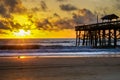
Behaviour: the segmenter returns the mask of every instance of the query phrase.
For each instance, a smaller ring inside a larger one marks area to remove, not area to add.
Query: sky
[[[97,21],[97,14],[99,18],[99,22],[101,22],[100,18],[105,15],[109,14],[113,14],[113,13],[119,16],[120,16],[120,0],[0,0],[0,38],[75,38],[75,26],[78,25],[89,24],[96,23]]]

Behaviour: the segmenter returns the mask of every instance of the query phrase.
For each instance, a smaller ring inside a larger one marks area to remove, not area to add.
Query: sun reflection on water
[[[18,56],[19,59],[24,59],[28,57],[25,56]]]

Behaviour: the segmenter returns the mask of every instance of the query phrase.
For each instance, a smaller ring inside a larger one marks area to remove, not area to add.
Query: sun
[[[29,30],[20,29],[16,32],[13,32],[14,35],[18,37],[23,37],[31,35],[31,31]]]

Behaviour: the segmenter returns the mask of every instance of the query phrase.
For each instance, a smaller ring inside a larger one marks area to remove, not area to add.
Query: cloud
[[[17,5],[21,4],[21,1],[19,0],[4,0],[5,7],[6,6],[9,10],[10,12],[14,12],[16,7],[17,7]]]
[[[40,10],[38,7],[35,7],[31,9],[33,12],[36,12]]]
[[[61,10],[66,11],[71,11],[79,9],[78,8],[70,4],[62,4],[59,6]]]
[[[114,4],[113,2],[114,6],[112,6],[118,10],[120,10],[120,0],[115,0],[115,2]]]
[[[96,20],[96,17],[95,16],[90,10],[86,9],[82,9],[78,10],[78,8],[70,4],[62,4],[59,6],[61,10],[66,11],[72,11],[76,10],[75,11],[72,15],[71,14],[72,18],[61,17],[58,12],[53,13],[53,15],[43,19],[43,18],[39,20],[32,13],[32,15],[28,15],[28,21],[31,23],[29,27],[29,25],[20,24],[19,22],[16,22],[12,19],[14,19],[14,15],[11,15],[11,14],[24,12],[25,8],[26,9],[22,4],[20,0],[12,0],[12,3],[9,1],[11,0],[0,0],[1,4],[0,2],[0,13],[2,16],[6,16],[10,15],[11,17],[12,18],[8,18],[7,21],[0,21],[0,29],[9,30],[9,31],[14,30],[21,29],[19,28],[28,29],[26,28],[31,29],[31,24],[35,26],[35,28],[42,30],[49,30],[47,31],[55,30],[55,31],[59,30],[70,29],[74,29],[74,25],[77,23],[78,24],[85,24],[90,23]],[[40,9],[40,8],[44,11],[46,11],[48,8],[45,2],[43,1],[40,2],[40,7],[35,7],[31,10],[33,11],[36,12],[34,11],[39,11]],[[19,15],[18,13],[17,15]],[[13,6],[12,4],[13,3]]]
[[[2,30],[0,30],[0,34],[10,34]]]
[[[53,13],[53,15],[49,17],[42,19],[38,20],[34,22],[37,28],[37,29],[41,30],[54,31],[60,30],[64,29],[68,27],[67,24],[68,26],[68,22],[63,19],[61,19],[60,15],[57,13]]]
[[[97,18],[96,20],[96,17],[90,10],[86,9],[81,9],[79,10],[75,13],[73,13],[73,17],[74,21],[78,24],[88,24],[96,22]]]
[[[40,4],[42,10],[45,11],[46,11],[48,7],[47,6],[45,2],[43,1],[41,1]]]
[[[60,18],[60,15],[58,13],[54,13],[53,16],[56,17]]]
[[[119,15],[119,10],[120,10],[120,0],[112,0],[111,2],[110,0],[104,0],[104,1],[101,1],[101,0],[94,0],[95,4],[98,4],[98,5],[97,5],[94,7],[95,9],[94,10],[95,10],[95,12],[97,12],[97,14],[102,17],[109,14],[113,14],[114,13]],[[108,6],[107,4],[109,4]],[[101,5],[103,5],[101,6]],[[99,3],[99,4],[98,3]]]
[[[0,29],[8,30],[11,29],[7,26],[7,22],[5,21],[0,21]]]
[[[4,5],[2,4],[0,4],[0,13],[3,17],[7,17],[8,15],[7,16],[7,11]]]
[[[45,19],[41,21],[37,21],[36,24],[37,28],[39,29],[48,30],[53,28],[53,26],[51,22],[47,19]]]
[[[34,12],[41,11],[47,11],[48,8],[46,2],[44,1],[40,1],[39,6],[37,6],[30,9]]]
[[[54,26],[57,26],[58,30],[69,29],[74,29],[74,21],[71,19],[61,19],[63,20],[59,20],[54,23]]]
[[[60,16],[55,14],[56,15],[52,14],[54,15],[52,16],[56,16],[57,19],[54,21],[51,20],[51,17],[50,19],[46,19],[36,22],[36,25],[38,29],[49,30],[47,31],[55,30],[59,30],[70,29],[74,29],[74,25],[73,27],[74,22],[73,19],[71,19],[63,18],[62,20]],[[56,17],[54,17],[54,18],[55,18]]]
[[[12,31],[12,30],[16,29],[16,30],[20,28],[24,28],[24,26],[19,24],[20,23],[15,23],[13,20],[14,16],[13,18],[13,14],[18,13],[16,14],[21,14],[27,12],[27,10],[22,4],[21,0],[0,0],[0,17],[1,15],[0,24],[0,30],[8,31]]]
[[[59,2],[64,2],[69,0],[56,0]]]
[[[15,23],[11,20],[10,19],[8,20],[0,20],[0,30],[3,29],[1,30],[6,30],[11,31],[15,29],[20,29],[18,28],[22,27],[19,23]]]
[[[13,13],[22,13],[26,11],[26,9],[22,4],[21,0],[0,0],[0,14],[4,17],[11,17],[9,16]]]
[[[0,30],[11,31],[22,29],[26,30],[30,29],[29,30],[33,28],[30,26],[34,25],[34,24],[31,19],[32,16],[28,16],[29,19],[27,20],[32,24],[22,24],[14,20],[13,19],[15,18],[10,18],[4,19],[6,18],[0,19]]]
[[[90,10],[86,9],[80,9],[78,10],[72,14],[72,18],[61,18],[59,14],[58,13],[54,13],[52,18],[47,18],[43,20],[41,20],[37,22],[36,23],[37,28],[40,29],[51,31],[52,30],[57,30],[55,31],[59,30],[70,29],[74,29],[74,25],[79,24],[89,24],[96,23],[96,18],[95,14],[93,14]]]

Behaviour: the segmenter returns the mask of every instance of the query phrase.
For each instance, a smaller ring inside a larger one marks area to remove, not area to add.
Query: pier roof
[[[120,18],[118,16],[114,14],[109,14],[111,15],[106,15],[100,19],[104,20],[108,20],[117,19]]]

